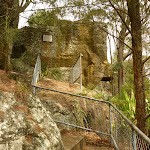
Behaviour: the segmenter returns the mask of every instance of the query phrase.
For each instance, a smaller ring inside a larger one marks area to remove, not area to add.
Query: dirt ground
[[[19,95],[19,98],[23,97],[25,97],[21,95],[25,95],[29,93],[30,92],[31,94],[31,91],[26,91],[22,84],[23,83],[19,83],[11,78],[11,73],[7,73],[4,71],[0,70],[0,92],[11,92]],[[64,92],[76,94],[81,92],[79,84],[68,83],[54,80],[52,79],[44,78],[39,81],[38,84],[38,86],[49,88],[57,90]],[[68,99],[72,99],[68,95],[60,96],[61,94],[49,91],[44,91],[42,90],[38,92],[38,96],[41,98],[48,99],[53,99],[53,98],[58,102],[67,108],[70,109],[68,106],[70,106]],[[81,132],[79,133],[85,136],[86,136],[87,142],[87,143],[91,145],[102,146],[108,146],[109,148],[109,143],[108,139],[103,139],[103,137],[98,136],[94,133],[85,132]]]
[[[15,80],[11,79],[10,78],[10,73],[6,73],[5,71],[1,70],[0,71],[0,92],[15,92],[17,88],[17,82]]]

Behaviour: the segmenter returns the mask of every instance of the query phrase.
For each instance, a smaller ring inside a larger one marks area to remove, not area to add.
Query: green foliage
[[[113,71],[119,71],[122,67],[123,66],[119,63],[117,62],[113,64]]]
[[[11,59],[11,66],[12,70],[19,72],[23,72],[21,73],[29,71],[29,68],[30,66],[26,64],[20,59]]]
[[[99,99],[104,99],[104,93],[100,92],[96,94],[95,93],[94,98]]]
[[[61,70],[59,69],[61,68],[52,68],[50,74],[50,76],[52,79],[59,80],[63,81],[64,79],[64,75],[63,75]]]
[[[126,91],[123,89],[122,90],[122,96],[121,98],[117,96],[113,97],[110,101],[114,103],[118,109],[122,111],[130,120],[134,121],[136,116],[135,112],[136,104],[135,97],[133,92],[132,90],[129,96]]]
[[[57,16],[58,11],[55,10],[49,11],[42,10],[37,12],[33,14],[32,14],[28,20],[28,22],[29,26],[33,27],[42,26],[53,26],[57,24],[59,20]]]
[[[150,85],[150,79],[146,78],[145,79],[145,90],[146,104],[146,108],[147,114],[150,114],[150,87],[149,89]],[[148,129],[150,130],[150,116],[147,120]]]
[[[79,103],[80,102],[76,102],[76,104],[74,106],[74,113],[77,123],[77,125],[84,126],[84,125],[89,123],[87,121],[86,117],[87,119],[87,114],[86,113],[81,107]]]
[[[11,61],[11,66],[12,70],[20,72],[25,72],[30,71],[31,68],[30,67],[33,62],[34,65],[35,61],[35,57],[33,55],[29,54],[28,55],[26,50],[21,56],[20,58],[12,58]]]
[[[52,69],[48,68],[48,66],[42,63],[41,66],[41,76],[43,76],[53,79],[60,81],[64,81],[64,76],[61,70],[60,69],[60,68],[55,67],[57,68],[50,68]]]
[[[92,84],[87,86],[87,90],[91,90],[95,89],[96,85]]]
[[[50,76],[50,72],[48,66],[43,63],[41,63],[41,76],[49,77]]]
[[[92,112],[88,112],[84,111],[84,110],[80,105],[79,101],[77,100],[76,99],[74,106],[74,113],[76,120],[77,125],[81,126],[86,127],[92,126],[94,122],[94,119],[91,113]]]

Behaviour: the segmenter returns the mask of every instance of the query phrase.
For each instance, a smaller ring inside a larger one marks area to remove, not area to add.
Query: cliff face
[[[103,23],[96,22],[78,21],[79,22],[64,21],[62,20],[56,27],[38,28],[34,28],[26,27],[20,30],[17,36],[17,40],[14,46],[12,57],[14,54],[14,56],[22,50],[26,50],[26,54],[30,56],[37,56],[38,53],[41,53],[42,57],[42,62],[50,67],[72,67],[81,53],[83,54],[82,62],[83,76],[83,85],[97,84],[101,81],[103,77],[109,77],[110,75],[109,69],[107,61],[107,49],[106,42],[107,34],[100,28],[103,26],[107,26]],[[43,42],[42,35],[52,35],[52,42]],[[20,49],[19,47],[25,47]]]

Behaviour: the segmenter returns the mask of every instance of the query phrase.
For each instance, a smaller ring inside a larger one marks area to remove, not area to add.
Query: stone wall
[[[107,49],[106,42],[107,34],[100,28],[103,26],[107,27],[104,23],[83,21],[74,22],[62,20],[60,22],[56,27],[38,28],[25,27],[21,29],[17,35],[17,39],[15,43],[15,46],[13,50],[13,54],[14,53],[20,52],[15,47],[19,46],[23,46],[26,50],[26,54],[33,57],[36,57],[38,53],[41,53],[42,59],[43,64],[47,65],[50,67],[72,67],[81,53],[83,54],[83,59],[82,63],[83,69],[83,83],[85,86],[91,84],[97,84],[101,81],[103,77],[109,77],[110,75],[109,69],[105,67],[108,66],[107,59]],[[42,35],[52,35],[52,42],[42,42]]]

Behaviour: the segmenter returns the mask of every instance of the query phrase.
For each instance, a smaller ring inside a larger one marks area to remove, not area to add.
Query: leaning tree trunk
[[[140,12],[139,5],[140,7],[139,0],[127,0],[129,17],[130,17],[131,27],[132,41],[133,59],[134,78],[135,95],[136,103],[136,112],[137,126],[145,133],[147,133],[146,124],[146,118],[145,120],[146,114],[146,109],[145,94],[143,77],[143,73],[142,56],[142,46],[141,29],[141,23]]]

